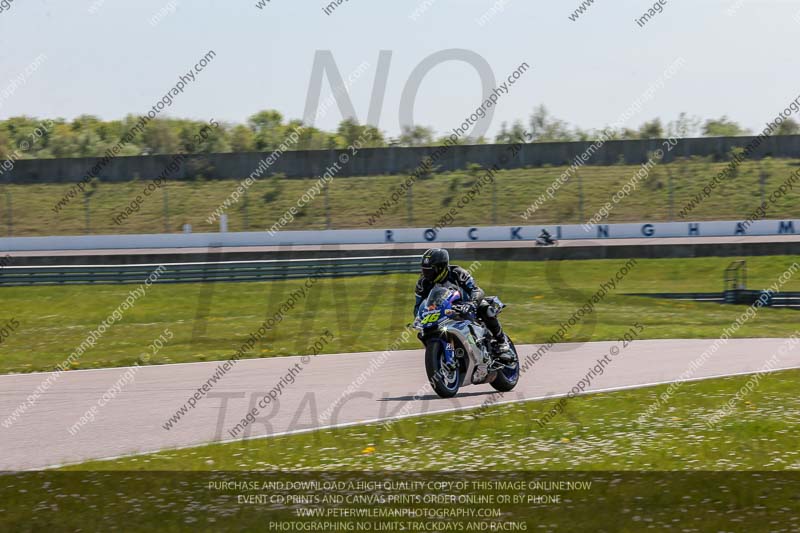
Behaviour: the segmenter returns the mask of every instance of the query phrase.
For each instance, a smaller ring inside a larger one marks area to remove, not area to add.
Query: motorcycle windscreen
[[[443,306],[447,302],[452,303],[460,298],[460,294],[449,287],[439,286],[435,286],[431,291],[426,300],[425,305],[426,309],[432,307],[437,309]]]

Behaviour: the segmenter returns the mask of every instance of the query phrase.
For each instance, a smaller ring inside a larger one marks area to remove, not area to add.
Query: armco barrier
[[[269,281],[307,278],[312,277],[343,277],[418,272],[419,255],[287,260],[233,261],[216,262],[163,263],[165,269],[156,283],[167,283],[257,281]],[[136,265],[96,265],[16,267],[10,266],[0,270],[0,286],[115,284],[142,283],[160,264],[140,264]]]

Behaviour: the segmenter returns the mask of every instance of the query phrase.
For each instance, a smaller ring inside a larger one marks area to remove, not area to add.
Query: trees
[[[512,144],[520,142],[527,142],[528,140],[524,126],[521,121],[515,121],[512,125],[511,129],[509,130],[505,122],[501,125],[501,129],[495,137],[495,142],[501,144]]]
[[[223,153],[231,151],[230,144],[230,137],[224,125],[218,123],[218,127],[209,127],[209,122],[191,123],[192,135],[196,138],[200,132],[204,132],[199,143],[199,146],[195,148],[194,152],[207,153]]]
[[[380,147],[386,145],[382,132],[373,126],[367,125],[359,125],[355,119],[350,118],[342,121],[337,128],[338,144],[337,148],[344,148],[358,144],[364,147]]]
[[[89,131],[96,131],[103,122],[96,116],[84,114],[77,117],[72,121],[71,126],[74,131],[78,133]]]
[[[638,138],[643,139],[655,139],[664,138],[664,130],[660,118],[656,118],[651,121],[643,123],[638,130]]]
[[[4,124],[4,129],[8,137],[8,141],[10,145],[10,149],[13,151],[25,146],[28,142],[31,135],[39,125],[39,121],[32,117],[21,116],[17,117],[12,117],[6,120]],[[31,145],[26,149],[19,150],[21,152],[30,153],[40,147]]]
[[[686,112],[681,112],[676,120],[669,122],[667,126],[667,136],[671,138],[687,138],[699,136],[702,121],[699,117],[693,116],[689,116]]]
[[[531,138],[532,142],[539,142],[570,141],[575,140],[575,136],[571,131],[569,125],[564,121],[551,116],[546,107],[542,104],[535,109],[529,120]]]
[[[399,144],[406,147],[429,146],[433,144],[434,134],[433,129],[419,125],[413,127],[403,126],[401,135],[399,139]]]
[[[283,118],[282,114],[275,110],[261,111],[251,116],[248,120],[248,124],[253,132],[255,139],[255,146],[258,151],[271,151],[278,147],[285,137],[284,133]]]
[[[727,118],[727,116],[724,116],[718,119],[708,119],[703,126],[703,135],[710,137],[739,136],[746,135],[748,132],[737,123]]]
[[[296,145],[290,149],[305,150],[320,150],[333,149],[337,147],[337,136],[313,127],[305,126],[300,120],[290,122],[288,129],[290,135],[295,130],[299,131],[299,140]]]
[[[149,123],[142,134],[141,141],[142,154],[170,154],[178,152],[181,144],[178,133],[174,125],[162,119],[156,119]]]
[[[47,148],[50,156],[56,158],[79,157],[80,150],[77,136],[69,124],[63,122],[55,124],[51,130],[50,141]]]
[[[250,152],[255,151],[255,136],[251,128],[241,124],[234,126],[230,133],[230,144],[232,152]]]
[[[117,154],[121,156],[148,154],[242,152],[256,151],[270,152],[281,146],[290,150],[320,150],[343,149],[349,146],[380,147],[388,145],[385,133],[373,126],[359,124],[355,119],[343,119],[333,132],[305,125],[301,120],[286,121],[281,113],[275,110],[264,110],[251,115],[244,124],[224,123],[206,132],[207,137],[199,142],[194,141],[196,134],[208,125],[207,121],[161,117],[148,121],[144,128],[139,127],[141,116],[129,115],[120,120],[104,120],[96,116],[85,114],[68,121],[62,118],[51,120],[22,116],[0,120],[0,156],[19,151],[19,158],[60,158],[101,156],[123,139],[128,138]],[[525,125],[523,121],[504,122],[491,142],[509,144],[518,142],[591,141],[602,138],[609,140],[625,139],[684,138],[699,136],[735,136],[749,134],[747,130],[726,116],[704,121],[697,117],[683,113],[665,125],[659,117],[644,122],[637,128],[618,128],[614,131],[577,128],[553,116],[544,105],[537,105]],[[422,126],[405,126],[394,144],[410,147],[452,144],[450,132],[436,138],[433,128]],[[800,123],[789,117],[772,134],[777,135],[800,134]],[[455,144],[484,144],[487,139],[462,136]],[[295,130],[299,136],[296,142],[286,142]],[[135,128],[138,133],[132,138],[125,137]],[[42,126],[45,122],[49,125],[42,134]]]
[[[775,135],[794,135],[800,133],[800,125],[793,118],[788,118],[778,126]]]
[[[8,137],[4,131],[0,128],[0,159],[6,159],[10,155],[12,151],[10,145]]]

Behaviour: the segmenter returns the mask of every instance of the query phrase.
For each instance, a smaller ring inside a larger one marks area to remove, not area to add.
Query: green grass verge
[[[99,183],[87,203],[83,197],[75,199],[58,214],[51,210],[71,186],[58,184],[16,185],[4,187],[11,202],[11,214],[5,201],[0,206],[0,229],[11,224],[14,236],[181,232],[184,224],[191,223],[195,232],[218,231],[218,224],[206,220],[236,188],[241,180],[173,182],[144,199],[141,209],[119,226],[112,220],[140,194],[152,176],[143,176],[138,181],[122,183]],[[586,166],[560,188],[557,195],[526,221],[521,218],[522,213],[563,173],[566,167],[530,168],[498,172],[494,194],[489,186],[456,217],[455,225],[508,225],[549,223],[584,224],[641,168],[636,165]],[[659,221],[674,219],[679,211],[726,163],[693,158],[656,166],[635,192],[616,205],[607,220],[612,223],[648,220]],[[796,170],[799,161],[789,159],[746,162],[690,215],[693,220],[737,220],[750,213],[761,203],[760,180],[764,176],[764,191],[767,196]],[[453,206],[482,173],[473,170],[438,174],[415,183],[410,220],[406,198],[402,200],[377,223],[377,227],[429,227],[435,225],[446,209]],[[230,231],[262,231],[272,226],[317,180],[268,178],[257,182],[247,191],[247,197],[228,209]],[[335,228],[368,228],[368,218],[408,176],[402,175],[338,178],[331,183],[328,201],[331,226]],[[322,229],[326,227],[326,201],[318,198],[302,209],[287,229]],[[796,217],[800,191],[794,189],[769,210],[767,218]],[[579,194],[583,189],[583,213],[579,209]],[[496,214],[492,208],[492,196],[496,198]]]
[[[302,280],[283,282],[155,285],[75,363],[75,368],[121,367],[140,361],[150,344],[169,327],[174,336],[149,362],[155,364],[227,359],[267,317],[274,315]],[[382,351],[396,340],[412,316],[414,275],[384,276],[320,280],[297,306],[248,353],[246,357],[269,357],[310,353],[309,346],[328,328],[334,337],[324,350],[329,353]],[[721,273],[730,260],[721,258],[641,260],[608,296],[579,325],[568,330],[565,341],[617,340],[636,321],[646,326],[643,338],[715,338],[744,312],[746,307],[623,296],[630,292],[684,292],[721,290]],[[50,370],[67,358],[125,299],[134,286],[94,286],[1,288],[3,308],[0,325],[16,320],[20,325],[0,343],[0,373]],[[488,294],[498,294],[509,306],[502,316],[504,325],[517,344],[544,342],[626,262],[614,260],[548,262],[483,262],[475,271],[475,277]],[[737,331],[735,337],[785,337],[797,330],[798,311],[762,308],[757,318],[749,321]],[[799,257],[779,256],[748,258],[749,287],[767,288]],[[785,283],[783,290],[800,290],[800,275]],[[413,338],[400,348],[412,349],[420,346]]]
[[[355,471],[384,470],[511,470],[594,471],[731,470],[800,470],[800,450],[797,446],[796,429],[800,416],[800,370],[788,370],[762,376],[758,387],[735,406],[732,414],[709,428],[704,421],[746,384],[748,375],[684,383],[662,409],[640,423],[637,419],[668,387],[661,386],[581,396],[567,402],[565,411],[540,427],[539,421],[556,406],[557,400],[540,401],[491,406],[477,410],[410,418],[385,425],[377,424],[170,451],[109,461],[87,462],[64,470],[194,471],[199,470],[332,470]]]

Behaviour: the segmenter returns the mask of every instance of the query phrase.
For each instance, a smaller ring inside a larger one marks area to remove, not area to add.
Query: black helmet
[[[422,276],[427,280],[434,282],[440,282],[446,277],[449,264],[449,254],[446,249],[437,248],[427,250],[423,255],[421,263]]]

